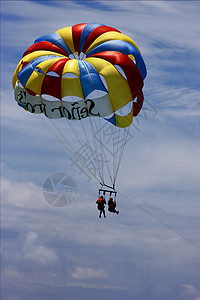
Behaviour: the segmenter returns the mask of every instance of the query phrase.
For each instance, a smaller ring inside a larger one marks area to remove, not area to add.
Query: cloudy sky
[[[200,60],[200,1],[20,1],[1,1],[1,136],[2,140],[1,157],[2,202],[1,206],[2,274],[2,299],[8,300],[45,299],[88,299],[149,299],[200,300],[200,294],[200,184],[200,101],[200,76],[199,72]],[[72,163],[73,158],[61,143],[44,128],[35,116],[22,109],[15,103],[11,81],[14,71],[23,53],[33,42],[36,38],[64,27],[86,22],[98,22],[114,27],[130,37],[139,45],[148,70],[144,88],[145,100],[144,110],[135,121],[131,129],[131,138],[127,144],[117,181],[119,216],[108,214],[106,219],[99,219],[95,203],[99,187],[98,183],[85,172]],[[77,185],[69,197],[74,200],[65,207],[59,208],[49,204],[43,193],[45,184],[53,174],[64,173]]]

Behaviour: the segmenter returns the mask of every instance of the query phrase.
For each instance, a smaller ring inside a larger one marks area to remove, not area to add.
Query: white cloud
[[[22,274],[20,274],[20,272],[12,267],[13,266],[8,266],[7,268],[3,270],[3,275],[8,276],[9,276],[16,278],[22,278]]]
[[[35,232],[27,232],[26,237],[22,247],[23,257],[24,259],[33,261],[38,264],[45,264],[43,265],[58,263],[58,259],[57,255],[53,249],[45,246],[41,243],[39,239],[39,235]]]
[[[200,290],[197,289],[197,288],[190,284],[183,284],[182,287],[183,291],[182,294],[181,294],[184,299],[188,300],[192,299],[196,300],[200,299]]]
[[[199,156],[199,142],[196,143],[185,140],[181,140],[169,139],[166,135],[166,141],[164,137],[165,133],[163,127],[163,136],[160,137],[162,140],[155,143],[149,142],[141,147],[140,144],[132,142],[134,148],[131,153],[130,149],[128,149],[128,154],[126,158],[133,163],[133,167],[128,169],[127,164],[123,164],[123,168],[121,168],[120,182],[124,182],[124,187],[133,186],[136,188],[144,189],[149,188],[177,190],[191,190],[198,191],[200,179],[199,168],[200,161]],[[124,180],[122,175],[126,173],[127,175]],[[151,134],[153,136],[153,130]]]
[[[35,184],[31,182],[25,182],[10,180],[2,178],[1,182],[2,186],[2,197],[4,204],[8,203],[18,207],[35,208],[39,208],[44,207],[44,201],[42,200],[41,193],[41,188],[39,187]]]
[[[190,117],[195,116],[199,117],[199,110],[200,106],[199,102],[200,94],[198,87],[196,89],[192,88],[182,87],[171,86],[167,86],[160,84],[150,85],[147,91],[147,101],[152,105],[158,110],[158,114],[161,113],[166,112],[171,115],[175,118],[180,117],[184,118],[185,117]]]
[[[85,283],[81,282],[76,283],[70,282],[72,283],[68,283],[67,286],[70,287],[83,288],[96,290],[97,289],[111,291],[112,293],[112,295],[115,290],[118,291],[130,291],[130,287],[126,286],[122,286],[118,284],[119,285],[112,285],[97,283],[99,284],[94,284],[90,282]]]
[[[75,279],[79,279],[83,280],[84,279],[88,279],[93,278],[91,279],[98,278],[107,278],[106,272],[102,269],[97,269],[81,267],[75,267],[75,268],[71,273],[71,277]]]

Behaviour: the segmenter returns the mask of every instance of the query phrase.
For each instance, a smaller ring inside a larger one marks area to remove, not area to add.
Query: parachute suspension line
[[[85,166],[90,173],[94,178],[96,178],[98,182],[100,182],[99,179],[97,179],[97,178],[96,175],[95,175],[84,161],[79,153],[77,153],[77,152],[72,146],[67,139],[56,125],[53,121],[54,125],[60,134],[64,139],[71,147],[73,150],[72,154],[76,156],[82,164],[84,166]]]
[[[100,129],[99,131],[99,135],[100,147],[102,155],[102,168],[104,164],[105,161],[105,165],[107,169],[108,175],[109,178],[113,186],[113,176],[111,175],[110,168],[108,162],[108,158],[107,160],[106,155],[104,149],[104,145],[102,139],[102,134]],[[96,126],[95,119],[94,121],[94,122]]]
[[[92,118],[89,117],[89,121],[90,125],[91,134],[93,142],[95,156],[94,160],[96,164],[98,170],[101,175],[102,184],[104,181],[104,177],[103,173],[102,166],[99,154],[99,148],[100,148],[98,144],[98,139],[96,139],[96,136],[97,132],[95,132]]]
[[[119,128],[110,124],[112,133],[112,159],[113,177],[113,188],[115,185],[116,169],[117,169],[118,161],[119,152],[120,138],[121,128]]]
[[[114,141],[113,142],[113,151],[114,155],[113,160],[113,166],[114,180],[114,184],[115,186],[117,176],[119,171],[120,166],[125,148],[128,138],[130,129],[130,125],[128,128],[122,128],[114,126],[114,131],[115,129],[113,136]],[[116,144],[116,148],[115,146]]]
[[[72,124],[66,117],[65,120],[66,120],[74,135],[81,146],[84,152],[84,145],[85,143],[78,132]],[[86,154],[87,159],[89,159],[89,164],[91,163],[93,167],[96,170],[94,171],[98,171],[98,167],[97,169],[94,164],[92,159],[87,151],[85,151],[84,155]],[[93,173],[88,165],[84,162],[84,165],[87,166],[87,169],[90,170],[90,174],[91,172]],[[84,158],[79,154],[80,158],[81,156],[82,161],[84,161]],[[94,156],[94,154],[92,150],[90,149],[93,156]],[[61,104],[63,107],[63,103],[61,98]],[[88,140],[86,133],[85,134],[85,135],[87,139]],[[88,141],[88,145],[90,145],[89,141]],[[77,150],[76,153],[77,155]],[[72,97],[73,99],[73,96]],[[83,129],[83,126],[82,127]],[[84,131],[85,133],[85,130]],[[101,176],[100,177],[101,179]]]
[[[113,142],[113,169],[113,179],[111,180],[113,185],[113,187],[115,187],[116,179],[119,169],[123,155],[124,150],[127,140],[129,133],[130,127],[129,125],[128,129],[115,126],[114,127],[112,136]],[[123,142],[123,144],[124,145],[120,146],[122,143]],[[112,126],[114,125],[109,124]],[[122,135],[121,133],[122,130]],[[112,177],[111,175],[110,178]],[[122,141],[126,141],[124,142]],[[121,152],[120,150],[121,148]]]
[[[100,128],[100,130],[97,130],[97,127],[96,120],[94,120],[94,123],[96,127],[96,130],[98,134],[98,136],[100,147],[99,147],[101,151],[101,160],[102,168],[104,176],[104,182],[103,182],[105,185],[105,180],[107,180],[106,175],[110,180],[113,185],[113,178],[110,171],[109,162],[107,157],[106,156],[104,143],[103,138],[104,137],[102,127],[102,123],[106,122],[105,121],[104,119],[100,118],[99,119],[99,124],[98,128]],[[107,172],[104,174],[105,170]],[[104,167],[105,165],[105,169]]]
[[[119,128],[114,129],[117,131],[118,129],[118,136],[116,133],[117,143],[117,149],[115,150],[116,152],[116,166],[114,178],[114,182],[116,182],[117,172],[117,171],[119,168],[120,163],[123,155],[123,149],[125,146],[125,138],[124,140],[125,132],[127,131],[123,130],[125,129]]]
[[[71,122],[66,118],[65,119],[68,123],[68,124],[77,140],[83,149],[84,149],[84,142],[81,138],[76,129],[73,127]],[[77,156],[77,151],[73,151],[72,154],[76,157],[80,157],[79,160],[82,164],[83,166],[87,166],[86,167],[89,172],[89,173],[94,175],[90,168],[89,167],[84,161],[81,155],[79,153]],[[87,157],[88,159],[89,157],[90,163],[92,163],[92,164],[95,170],[95,167],[87,151],[85,151],[85,153]],[[69,143],[65,136],[62,133],[59,129],[58,130],[65,140]],[[60,99],[62,107],[63,107],[63,103],[62,99]],[[73,96],[72,97],[73,99]]]
[[[106,161],[105,156],[103,152],[102,134],[101,126],[103,125],[101,123],[102,119],[100,118],[99,117],[96,121],[94,118],[94,124],[96,129],[96,133],[98,135],[99,143],[99,148],[98,146],[99,154],[99,158],[101,166],[103,182],[105,181],[104,166],[104,162]],[[98,93],[98,99],[99,97],[99,91]],[[96,123],[96,122],[98,122],[98,127]],[[96,138],[96,134],[95,136],[94,138]],[[99,131],[98,129],[99,127]]]
[[[93,167],[94,165],[95,171],[97,171],[99,174],[99,178],[100,176],[101,181],[103,181],[102,172],[101,174],[100,170],[97,165],[96,154],[97,152],[92,148],[90,140],[89,141],[88,136],[82,122],[82,121],[81,119],[81,124],[86,140],[88,146],[89,144],[89,148],[91,152],[93,160],[91,160]]]
[[[120,128],[119,128],[115,126],[111,128],[113,128],[113,133],[114,131],[113,136],[113,174],[114,186],[115,184],[116,171],[117,165],[117,161],[119,150],[120,133]]]
[[[55,130],[54,131],[48,123],[43,120],[37,115],[36,116],[37,118],[44,127],[52,134],[57,138],[60,143],[64,145],[65,148],[81,162],[86,168],[91,175],[101,184],[100,180],[95,176],[95,175],[88,167],[82,159],[75,151],[75,150],[66,138],[59,129],[53,121],[54,125],[54,126],[59,133],[61,135],[59,136]]]
[[[101,150],[101,160],[100,162],[102,166],[102,174],[104,171],[104,167],[103,169],[104,163],[105,161],[105,165],[108,173],[108,176],[113,186],[114,181],[113,183],[113,178],[111,174],[109,166],[108,161],[106,158],[105,151],[104,152],[104,147],[102,139],[102,135],[101,131],[103,130],[98,130],[96,123],[96,121],[94,118],[93,123],[95,124],[92,124],[92,118],[90,118],[91,120],[91,127],[95,133],[96,134],[98,135],[98,139],[97,139],[99,142],[100,147],[99,147]],[[99,118],[99,126],[101,126],[101,118]],[[105,185],[104,181],[103,180],[103,185]],[[94,128],[95,125],[95,130]],[[96,128],[96,133],[95,131]]]
[[[130,125],[127,130],[126,128],[124,131],[125,131],[123,137],[123,143],[122,147],[118,160],[116,172],[114,180],[114,182],[116,182],[117,174],[118,176],[119,169],[122,159],[125,148],[125,146],[127,142],[130,129]]]
[[[70,152],[72,152],[72,148],[71,150],[70,145],[66,144],[66,142],[62,140],[60,136],[57,135],[59,134],[55,133],[57,132],[53,130],[49,124],[43,120],[42,119],[40,116],[36,115],[36,117],[45,128],[53,135],[58,139],[61,144],[63,144],[66,149]]]
[[[93,156],[94,159],[94,154],[90,146],[90,145],[87,135],[83,126],[82,122],[81,121],[82,128],[84,132],[87,142],[87,148],[89,144],[89,148],[90,152],[86,150],[85,152],[84,150],[84,154],[89,161],[89,164],[91,164],[95,170],[96,171],[98,171],[98,167],[97,169],[92,159]],[[85,143],[85,142],[81,137],[77,130],[74,127],[70,121],[66,118],[64,119],[66,120],[74,135],[82,148],[84,149]],[[88,165],[87,164],[88,169],[90,169]],[[101,174],[99,174],[99,175],[101,179]],[[91,157],[90,155],[91,153],[92,155]]]
[[[93,143],[94,149],[95,154],[96,154],[95,158],[95,162],[98,169],[101,174],[102,183],[104,182],[104,178],[102,166],[102,161],[100,160],[99,153],[99,148],[100,148],[98,144],[98,140],[95,138],[95,134],[96,136],[97,132],[95,132],[93,121],[91,117],[89,117],[90,126]]]
[[[114,130],[114,138],[115,136],[114,145],[114,155],[115,153],[114,160],[114,183],[116,179],[116,174],[118,165],[118,161],[120,156],[120,141],[124,140],[121,137],[121,130],[122,132],[121,128],[115,127]],[[122,146],[121,147],[122,149]]]
[[[130,128],[129,126],[127,130],[126,128],[123,136],[123,145],[121,149],[121,152],[118,159],[118,164],[115,176],[115,182],[119,171],[119,170],[121,163],[125,148],[125,146],[127,142],[128,137],[130,129]]]

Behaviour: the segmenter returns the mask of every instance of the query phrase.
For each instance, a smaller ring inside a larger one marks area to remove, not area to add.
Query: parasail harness
[[[114,203],[116,203],[116,199],[117,191],[116,192],[114,187],[111,187],[109,186],[105,184],[101,186],[103,187],[99,189],[99,197],[104,196],[105,199],[105,195],[109,195],[110,197],[114,195],[114,198],[113,196],[114,200],[113,199]]]

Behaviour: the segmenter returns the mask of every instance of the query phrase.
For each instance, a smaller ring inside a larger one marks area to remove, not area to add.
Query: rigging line
[[[105,182],[104,165],[104,164],[106,160],[106,158],[103,152],[103,146],[104,146],[103,142],[103,138],[102,125],[104,121],[104,118],[103,120],[100,116],[100,119],[99,117],[97,121],[98,123],[98,127],[97,127],[96,123],[96,119],[94,122],[97,130],[98,129],[99,129],[99,140],[100,148],[99,146],[100,153],[101,163],[101,167],[102,173],[103,183]],[[98,99],[99,97],[99,90],[98,92]],[[98,130],[97,131],[98,133]]]
[[[146,214],[153,218],[155,220],[162,225],[172,231],[183,239],[191,244],[197,248],[200,249],[200,245],[196,243],[177,230],[175,229],[171,226],[158,217],[153,214],[148,210],[146,209],[142,206],[122,193],[118,191],[118,195],[119,194],[126,199],[131,202]]]
[[[65,148],[81,162],[83,166],[85,166],[90,174],[101,184],[101,183],[97,177],[95,175],[88,167],[79,155],[75,151],[72,146],[66,138],[60,131],[54,122],[54,125],[56,129],[57,129],[61,136],[61,137],[51,128],[49,124],[48,124],[38,116],[36,115],[37,118],[46,129],[50,132],[58,139],[61,144],[63,144]],[[60,138],[62,137],[63,139]]]
[[[121,134],[121,128],[114,126],[113,131],[114,131],[113,146],[114,146],[113,151],[113,175],[114,183],[115,185],[116,172],[118,164],[119,150]]]
[[[90,127],[95,146],[96,147],[95,150],[97,154],[97,162],[99,169],[100,174],[101,172],[102,182],[104,182],[103,165],[101,141],[101,130],[99,130],[100,126],[100,117],[99,120],[99,128],[96,124],[96,119],[94,119],[90,118],[90,123],[91,121]],[[95,137],[98,135],[98,138]]]
[[[126,134],[126,132],[128,136],[128,134],[126,128],[114,127],[118,129],[115,130],[117,138],[116,139],[116,143],[117,145],[115,155],[116,157],[114,161],[113,159],[113,167],[114,171],[113,172],[114,183],[115,185],[117,175],[119,170],[119,168],[122,158],[124,150],[124,147],[121,147],[121,153],[120,150],[120,141],[123,141],[125,138]],[[132,102],[132,97],[129,98],[130,101],[128,103]],[[115,138],[115,134],[114,132],[114,136]],[[121,110],[123,108],[122,106]],[[126,138],[127,141],[127,136]],[[126,145],[126,142],[125,143]]]
[[[79,160],[87,169],[90,173],[91,174],[99,181],[97,182],[100,182],[99,179],[97,179],[96,175],[95,175],[84,161],[81,156],[73,147],[67,139],[63,134],[59,128],[58,128],[54,122],[53,121],[54,125],[60,134],[63,138],[70,146],[73,150],[72,154],[75,154],[76,156]],[[78,153],[78,155],[76,154]]]
[[[109,163],[108,165],[108,160],[106,159],[106,155],[104,149],[104,147],[101,136],[100,137],[99,135],[100,148],[102,149],[103,159],[102,164],[103,166],[104,161],[108,172],[108,176],[110,179],[112,184],[114,183],[113,180],[110,170]],[[97,133],[100,135],[101,135],[101,130],[97,130],[99,129],[96,127]],[[96,125],[96,124],[94,121],[95,125]]]
[[[125,146],[127,142],[129,134],[130,129],[130,125],[127,130],[127,128],[124,128],[123,133],[124,133],[123,136],[122,140],[124,141],[123,146],[121,150],[121,152],[119,156],[118,155],[117,169],[115,177],[115,181],[116,181],[117,175],[119,171],[119,169],[122,159],[125,148]]]
[[[113,160],[113,180],[115,176],[116,164],[116,155],[115,150],[116,152],[115,145],[116,145],[115,138],[115,130],[116,132],[115,128],[116,127],[112,128],[113,132],[113,156],[112,154],[113,158],[112,156]]]
[[[93,158],[94,159],[93,162],[97,171],[98,171],[100,177],[103,183],[103,178],[101,170],[101,166],[100,163],[101,163],[99,159],[99,151],[96,139],[95,140],[95,135],[96,133],[93,126],[93,122],[92,120],[93,118],[89,116],[88,120],[89,120],[90,129],[91,133],[91,142],[89,142],[88,136],[87,139],[89,144],[92,152]],[[93,144],[93,148],[92,146],[91,144]],[[87,137],[87,132],[86,135]]]
[[[81,138],[77,131],[72,124],[66,117],[65,119],[68,123],[68,124],[70,127],[73,133],[77,139],[79,143],[81,146],[82,148],[84,144],[84,143]],[[95,171],[98,171],[97,167],[96,169],[95,166],[87,151],[85,151],[85,153],[90,162],[93,166]],[[87,165],[87,169],[89,170],[90,169],[89,166],[85,163],[83,164],[86,165]],[[61,103],[62,107],[63,106],[63,102],[62,99],[60,99]],[[92,149],[90,149],[92,153],[93,155],[93,153]],[[86,102],[85,105],[87,106]],[[62,135],[64,136],[63,133]],[[92,172],[91,169],[90,171]],[[100,178],[101,180],[101,175]],[[73,99],[73,96],[72,97]]]
[[[84,133],[86,140],[86,141],[89,146],[90,151],[91,149],[91,155],[92,153],[93,160],[91,159],[92,164],[94,167],[94,168],[99,174],[100,179],[103,181],[102,175],[97,165],[96,163],[95,165],[96,159],[95,154],[96,156],[96,150],[95,152],[91,145],[91,141],[88,139],[88,135],[89,133],[87,134],[84,125],[83,127],[82,119],[81,122],[82,129]]]
[[[45,128],[53,135],[55,136],[53,137],[56,137],[62,145],[64,145],[65,148],[71,153],[72,153],[72,149],[70,149],[70,147],[63,141],[64,140],[59,137],[61,136],[57,136],[59,135],[48,125],[50,124],[48,124],[37,115],[36,116],[36,117]]]
[[[121,137],[119,132],[119,138],[122,138],[120,139],[124,140],[126,136],[126,132],[128,136],[128,133],[126,128],[119,128],[120,132],[122,132]],[[128,104],[132,103],[133,106],[133,100],[131,101],[132,98],[129,98],[130,102]],[[123,109],[123,108],[124,107],[120,108]],[[129,118],[131,118],[130,116]],[[119,141],[119,139],[117,140]],[[119,146],[119,143],[118,144]],[[119,152],[120,154],[120,151]]]
[[[114,155],[115,155],[114,164],[114,174],[113,172],[114,182],[116,177],[116,172],[118,164],[118,160],[120,153],[120,148],[119,150],[120,144],[121,132],[124,132],[121,129],[121,128],[115,126],[114,129],[114,138],[116,135],[116,140],[112,142],[117,144],[116,145],[114,152],[115,150]]]
[[[112,176],[110,170],[110,168],[107,157],[106,157],[104,144],[103,141],[102,130],[103,129],[99,130],[99,135],[100,147],[101,151],[102,165],[102,169],[104,165],[104,162],[107,170],[108,175],[107,173],[108,178],[110,178],[112,185],[113,183],[113,181]],[[106,120],[102,119],[100,119],[99,121],[100,125],[102,125],[100,124]],[[104,171],[105,171],[105,169],[101,170]],[[101,120],[102,120],[102,121],[101,123]],[[96,126],[96,123],[95,124]]]
[[[116,127],[114,128],[115,132],[114,135],[116,136],[115,143],[116,143],[115,147],[116,145],[114,152],[115,150],[115,165],[114,180],[116,179],[116,174],[118,167],[119,162],[119,158],[120,158],[122,154],[121,154],[123,146],[122,141],[124,141],[124,139],[122,135],[124,135],[124,131],[122,131],[122,129],[118,127]]]
[[[118,161],[118,167],[116,173],[116,177],[119,171],[119,169],[122,159],[125,149],[126,144],[127,144],[130,131],[130,127],[129,126],[127,130],[126,128],[124,134],[123,138],[124,142],[123,146],[121,150],[121,154]]]
[[[100,155],[102,163],[102,173],[103,183],[104,181],[104,177],[105,179],[104,175],[103,168],[104,159],[105,161],[103,154],[102,139],[102,131],[101,129],[99,133],[100,141],[100,148],[99,146],[100,150]],[[98,121],[98,128],[102,129],[101,128],[102,124],[101,125],[102,118],[99,118]]]
[[[90,127],[92,135],[92,138],[93,142],[96,155],[95,161],[100,173],[101,173],[101,177],[102,181],[104,181],[103,178],[102,174],[103,172],[102,167],[102,163],[103,163],[99,158],[98,139],[96,139],[95,135],[98,134],[98,130],[95,131],[93,122],[92,117],[89,117]]]
[[[115,176],[115,181],[113,182],[116,182],[117,174],[118,176],[119,169],[122,159],[125,148],[125,146],[127,142],[128,137],[130,129],[130,127],[127,128],[129,129],[125,129],[126,133],[126,137],[124,136],[125,141],[124,141],[120,155],[119,159],[118,160],[118,164]]]
[[[70,121],[66,118],[65,119],[72,131],[82,148],[84,149],[85,142],[81,137]],[[89,140],[88,139],[86,134],[87,144],[88,150],[90,150],[90,153],[87,151],[84,152],[84,156],[85,154],[87,158],[92,165],[94,167],[95,171],[99,171],[98,170],[95,166],[94,162],[93,162],[91,157],[90,156],[91,153],[94,158],[94,154],[91,147],[88,147],[88,145],[90,146]],[[82,127],[83,129],[83,124]],[[89,169],[89,164],[88,167]],[[82,122],[81,123],[82,125]]]
[[[100,158],[99,152],[99,148],[102,148],[100,147],[99,146],[99,135],[97,139],[96,137],[99,133],[98,128],[96,128],[98,127],[94,128],[95,120],[92,120],[91,117],[89,119],[91,132],[93,139],[94,148],[97,155],[97,158],[96,163],[98,167],[100,172],[101,172],[102,180],[104,183],[103,176],[102,165],[102,161],[98,158]],[[96,129],[96,131],[94,130]]]
[[[66,117],[65,119],[68,123],[68,124],[71,129],[73,133],[77,139],[81,146],[82,148],[84,144],[84,142],[83,140],[81,144],[81,138],[77,131],[72,124]],[[93,166],[94,167],[95,171],[97,171],[97,169],[95,169],[95,166],[92,160],[88,155],[89,155],[87,151],[85,151],[86,156],[88,157],[90,162]],[[63,103],[62,99],[60,99],[62,107],[63,107]],[[59,130],[61,135],[65,138],[67,138],[61,133],[62,132],[58,129]],[[87,168],[90,169],[88,165],[87,166]],[[85,102],[86,106],[88,105]],[[92,153],[93,155],[93,151],[91,151]],[[69,143],[68,140],[67,142]],[[85,164],[86,166],[86,163],[84,163]],[[73,99],[73,96],[72,97]]]

